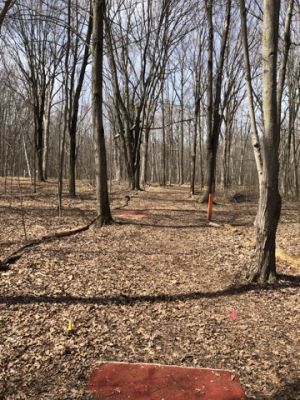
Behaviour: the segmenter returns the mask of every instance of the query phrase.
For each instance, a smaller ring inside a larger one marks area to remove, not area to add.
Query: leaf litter
[[[295,278],[264,288],[258,288],[247,284],[244,279],[245,273],[255,260],[254,248],[248,239],[254,237],[253,221],[256,208],[256,203],[222,204],[215,206],[213,221],[221,227],[208,226],[206,219],[206,208],[188,195],[188,187],[149,187],[146,191],[129,193],[124,187],[115,185],[112,195],[112,208],[119,208],[125,196],[130,194],[130,200],[125,209],[147,211],[145,218],[135,218],[130,213],[115,218],[118,223],[99,229],[91,228],[85,232],[31,248],[5,272],[1,272],[0,297],[0,398],[5,400],[20,399],[90,399],[91,395],[86,392],[86,383],[91,372],[100,363],[108,361],[145,362],[235,370],[249,397],[253,399],[290,400],[299,399],[299,344],[299,270],[287,262],[278,260],[278,272]],[[94,218],[94,191],[83,182],[79,183],[79,195],[76,199],[64,198],[64,217],[57,217],[54,181],[40,186],[36,195],[32,194],[24,179],[22,186],[25,228],[28,240],[85,225]],[[24,244],[25,237],[21,219],[22,214],[16,185],[15,192],[0,195],[1,226],[0,239],[1,260]],[[287,252],[299,257],[299,203],[285,203],[278,235],[278,244]],[[224,228],[224,224],[229,224],[238,230]]]

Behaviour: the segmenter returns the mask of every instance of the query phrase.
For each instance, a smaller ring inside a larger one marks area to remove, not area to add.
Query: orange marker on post
[[[214,195],[213,194],[209,194],[208,201],[208,206],[207,213],[208,221],[211,221],[211,219],[213,211],[213,199]]]

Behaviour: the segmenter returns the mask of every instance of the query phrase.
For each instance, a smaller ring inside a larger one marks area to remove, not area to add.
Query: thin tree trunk
[[[24,150],[25,157],[27,169],[28,175],[30,179],[30,180],[32,184],[32,177],[31,173],[29,160],[28,155],[24,134],[23,130],[22,133],[22,138]]]
[[[107,167],[105,141],[103,122],[103,36],[103,29],[105,9],[105,0],[93,0],[93,43],[92,47],[93,59],[92,80],[93,100],[92,106],[93,124],[93,130],[95,150],[96,189],[97,203],[97,210],[98,218],[96,224],[97,226],[101,226],[112,223],[112,219],[109,200],[107,178]]]
[[[79,102],[83,84],[84,80],[85,73],[88,62],[90,51],[90,43],[92,31],[92,17],[90,16],[88,28],[85,45],[84,53],[77,85],[74,96],[72,107],[71,120],[69,126],[70,147],[69,160],[69,192],[70,196],[76,196],[76,138],[78,118],[79,108]]]
[[[180,109],[180,116],[181,120],[180,125],[180,145],[179,166],[179,181],[180,185],[183,185],[184,181],[184,97],[183,77],[182,75],[181,81],[182,79],[181,90],[181,95],[180,104],[181,102]],[[182,74],[183,75],[183,71]]]
[[[207,124],[208,128],[207,149],[206,192],[202,198],[202,202],[207,202],[209,194],[215,194],[216,178],[216,167],[218,144],[222,120],[219,111],[221,99],[222,82],[225,54],[229,33],[231,17],[231,0],[227,0],[225,15],[224,26],[222,37],[218,67],[216,74],[214,103],[212,99],[213,93],[212,85],[213,87],[213,34],[212,11],[212,1],[210,0],[206,3],[206,11],[208,20],[209,34],[208,65],[208,86],[207,90],[208,104],[208,120]]]
[[[299,187],[298,170],[297,151],[296,145],[295,134],[295,129],[293,129],[292,134],[292,138],[293,156],[293,167],[294,181],[295,191],[295,195],[298,200],[299,197]]]
[[[51,109],[52,103],[51,105],[52,97],[52,90],[50,90],[47,96],[46,106],[44,118],[44,137],[43,158],[43,176],[46,181],[48,177],[48,167],[49,147],[49,143],[50,125],[50,121]]]
[[[194,128],[192,145],[191,166],[191,181],[190,190],[192,195],[196,194],[195,193],[196,168],[197,143],[198,131],[198,126],[200,131],[200,121],[199,117],[200,111],[200,100],[196,94],[196,99],[195,112],[194,116],[195,116],[194,124]],[[200,164],[200,170],[202,166]]]
[[[249,53],[248,34],[247,25],[247,17],[245,4],[245,0],[240,0],[240,7],[241,25],[244,62],[245,73],[248,102],[249,114],[250,118],[251,134],[252,144],[258,177],[259,185],[259,189],[261,189],[263,170],[262,172],[263,166],[260,142],[257,127],[255,115],[253,90],[252,86],[251,73]]]
[[[64,81],[65,86],[64,91],[65,99],[64,116],[62,137],[61,137],[59,149],[59,160],[58,183],[58,212],[59,216],[62,216],[62,204],[63,182],[64,161],[65,147],[65,143],[66,135],[69,123],[69,76],[68,72],[69,66],[69,60],[71,41],[71,26],[70,28],[71,20],[71,0],[68,0],[68,17],[67,24],[68,22],[67,39],[67,44],[65,58],[65,83]]]
[[[38,180],[41,182],[45,181],[44,180],[43,171],[43,139],[44,135],[43,120],[43,112],[36,110],[37,114],[35,120],[35,143],[37,163],[36,167],[37,167]]]
[[[162,175],[162,183],[161,181],[162,186],[166,186],[166,137],[165,118],[165,112],[164,93],[164,86],[162,89],[162,161],[161,165]]]
[[[207,78],[207,153],[206,188],[206,193],[201,201],[207,201],[209,193],[213,193],[212,183],[213,179],[212,169],[214,168],[212,156],[213,150],[211,139],[213,134],[212,130],[213,126],[213,53],[214,49],[213,42],[214,38],[213,31],[213,23],[212,19],[213,9],[213,4],[212,0],[208,0],[206,3],[206,12],[208,24],[208,55]]]
[[[148,151],[149,145],[149,130],[147,129],[144,136],[143,156],[141,170],[141,182],[144,187],[147,183],[148,179],[148,157],[149,149]]]
[[[281,123],[281,103],[283,92],[286,73],[286,69],[288,58],[289,50],[291,45],[290,30],[292,15],[294,3],[294,0],[289,0],[285,21],[284,38],[284,44],[283,53],[280,66],[279,73],[278,85],[277,94],[277,115],[279,119],[279,126]]]
[[[204,180],[203,161],[203,145],[202,134],[201,115],[199,114],[198,124],[199,130],[199,157],[200,175],[200,188],[202,189],[204,185]]]

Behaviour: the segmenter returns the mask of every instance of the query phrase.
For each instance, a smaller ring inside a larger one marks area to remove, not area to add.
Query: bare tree
[[[240,7],[241,23],[241,29],[243,49],[244,59],[244,64],[246,80],[246,84],[248,103],[248,107],[250,119],[251,133],[252,143],[258,176],[259,184],[259,188],[261,188],[261,183],[263,171],[262,170],[263,167],[262,162],[261,147],[258,132],[255,114],[254,99],[253,89],[252,84],[250,63],[249,52],[248,33],[247,24],[247,17],[246,13],[245,0],[239,0]]]
[[[96,185],[97,205],[97,210],[98,218],[96,224],[97,226],[101,226],[112,223],[112,219],[109,200],[107,178],[107,167],[105,141],[103,122],[103,46],[104,26],[105,4],[105,0],[92,0],[93,17],[92,46],[93,63],[92,80],[93,102],[92,106],[93,126],[93,130],[95,150]]]
[[[76,195],[76,166],[77,148],[76,139],[78,123],[78,119],[80,100],[82,90],[90,53],[90,43],[92,31],[92,17],[90,12],[90,15],[85,40],[83,47],[83,52],[82,59],[80,59],[80,39],[76,32],[72,34],[75,38],[72,48],[73,58],[70,76],[70,84],[69,93],[70,101],[68,130],[70,142],[69,161],[69,193],[72,197]],[[80,67],[78,76],[76,81],[76,71]],[[78,30],[79,20],[76,24],[77,31]],[[78,21],[78,12],[76,12],[76,18]],[[84,26],[85,20],[82,23]]]
[[[42,181],[46,178],[43,173],[44,141],[44,118],[46,114],[47,98],[47,94],[51,91],[50,86],[54,84],[54,77],[56,77],[64,51],[62,43],[64,30],[57,26],[54,21],[59,13],[59,9],[51,8],[51,4],[41,5],[32,5],[28,0],[23,0],[17,3],[16,10],[17,17],[12,20],[7,25],[9,34],[6,37],[7,51],[20,72],[26,85],[33,111],[34,119],[34,132],[35,154],[34,179],[36,168],[38,172],[38,179]],[[40,18],[43,6],[43,12],[47,12],[47,18]]]
[[[188,30],[190,4],[186,7],[180,0],[171,0],[140,2],[138,8],[135,1],[130,0],[120,12],[122,1],[116,2],[118,9],[111,7],[111,18],[106,18],[106,34],[113,94],[113,102],[118,112],[118,123],[120,127],[120,134],[124,150],[124,155],[131,189],[140,189],[140,171],[141,157],[140,150],[144,134],[151,125],[162,87],[162,81],[165,77],[168,58],[172,50]],[[186,23],[181,23],[185,19]]]
[[[219,138],[222,120],[220,110],[222,87],[222,79],[226,48],[227,46],[230,27],[231,15],[231,0],[226,0],[226,7],[224,19],[224,26],[221,39],[219,59],[215,75],[215,81],[213,78],[213,60],[214,46],[213,13],[213,0],[206,0],[206,11],[208,23],[208,30],[209,34],[208,41],[208,60],[207,93],[207,132],[207,154],[206,177],[206,191],[201,202],[207,201],[209,194],[215,194],[216,168],[217,154]],[[213,83],[215,83],[214,87],[213,89]]]
[[[0,30],[6,15],[7,15],[8,12],[12,7],[15,4],[16,0],[5,0],[2,9],[0,11]]]
[[[262,46],[263,68],[263,108],[264,130],[263,163],[263,172],[262,176],[260,196],[256,221],[256,231],[257,237],[256,241],[257,263],[256,267],[252,275],[252,279],[264,282],[268,281],[272,282],[276,277],[275,249],[276,241],[276,233],[281,211],[281,198],[278,187],[279,165],[278,153],[280,138],[280,125],[278,113],[277,92],[277,64],[279,25],[280,0],[264,0],[263,37]]]

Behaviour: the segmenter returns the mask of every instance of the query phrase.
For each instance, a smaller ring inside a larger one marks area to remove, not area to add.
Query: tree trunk
[[[262,178],[260,196],[256,221],[256,242],[257,264],[252,276],[252,280],[262,282],[273,282],[276,278],[275,248],[276,244],[276,233],[281,211],[281,199],[278,188],[279,162],[278,152],[280,139],[280,125],[278,116],[277,93],[277,64],[278,42],[278,35],[280,4],[280,0],[264,0],[263,43],[262,42],[263,64],[263,107],[264,129],[263,171]]]
[[[165,111],[164,92],[164,87],[163,85],[161,94],[162,110],[162,142],[161,161],[161,179],[160,183],[162,186],[166,186],[166,136],[165,117]]]
[[[103,28],[105,8],[105,0],[93,0],[93,43],[92,47],[93,59],[92,80],[93,100],[92,104],[93,126],[93,130],[95,153],[96,190],[97,202],[97,210],[98,218],[95,226],[101,226],[112,223],[112,219],[109,200],[107,178],[107,167],[105,141],[103,122]]]
[[[248,35],[247,22],[247,17],[245,4],[245,0],[240,0],[240,7],[241,25],[242,39],[244,58],[244,64],[246,79],[246,83],[248,103],[251,131],[252,144],[258,177],[259,183],[259,188],[261,188],[263,162],[262,161],[261,149],[256,122],[254,104],[252,83],[249,53]]]
[[[46,181],[48,177],[48,166],[49,146],[50,122],[51,111],[52,91],[52,87],[47,94],[46,107],[45,106],[44,125],[44,135],[43,162],[43,176]]]
[[[222,120],[219,111],[221,100],[223,69],[230,25],[231,15],[231,0],[227,0],[224,23],[224,29],[222,34],[222,38],[218,68],[216,72],[214,102],[213,99],[213,50],[214,52],[213,40],[212,1],[210,0],[206,3],[206,10],[208,22],[209,34],[208,57],[208,83],[207,94],[208,100],[207,123],[208,130],[207,145],[207,157],[206,161],[207,167],[206,174],[206,191],[202,199],[202,202],[207,202],[209,194],[215,193],[216,179],[216,165],[218,144]]]
[[[37,167],[38,179],[40,182],[44,181],[43,170],[43,138],[44,134],[43,123],[43,115],[40,115],[40,113],[36,116],[35,135],[36,154],[37,158]]]
[[[208,24],[208,56],[207,79],[207,140],[207,155],[206,186],[206,192],[203,197],[202,202],[207,201],[209,193],[213,193],[212,188],[214,178],[214,174],[212,169],[214,169],[213,156],[212,152],[213,148],[211,141],[212,141],[213,115],[213,52],[214,48],[213,43],[214,38],[213,31],[213,25],[212,16],[213,12],[212,7],[213,7],[212,0],[206,1],[206,12]]]
[[[203,151],[202,132],[202,128],[201,123],[202,123],[201,119],[201,115],[199,113],[198,125],[199,133],[198,131],[199,141],[199,157],[200,175],[200,188],[202,189],[204,185],[204,180],[203,161]]]
[[[79,102],[83,84],[84,80],[85,73],[88,62],[90,51],[90,42],[92,30],[92,17],[90,17],[89,22],[85,45],[84,53],[77,85],[75,92],[72,106],[71,119],[69,126],[70,147],[69,160],[69,192],[70,196],[76,196],[76,139],[78,119],[79,106]]]
[[[183,84],[184,86],[183,80],[183,76],[182,78],[181,92],[180,107],[180,116],[181,120],[180,125],[180,143],[179,150],[180,148],[179,161],[179,181],[180,185],[184,185],[184,91]]]
[[[299,186],[298,171],[298,167],[297,152],[295,136],[295,129],[293,129],[292,134],[293,152],[293,164],[294,168],[293,169],[294,177],[295,195],[298,200],[299,197]]]
[[[66,134],[69,124],[69,102],[70,104],[69,95],[69,76],[68,71],[69,65],[69,61],[71,42],[71,0],[68,0],[67,7],[68,12],[67,17],[67,24],[68,28],[67,33],[67,39],[64,65],[65,69],[64,82],[65,87],[64,88],[65,102],[63,120],[63,127],[62,136],[59,145],[59,160],[58,183],[58,210],[59,216],[62,216],[62,204],[63,182],[64,163],[65,145]]]
[[[142,184],[144,187],[147,183],[148,179],[148,168],[149,144],[149,130],[147,129],[144,136],[143,156],[141,170],[141,177]]]
[[[196,106],[195,117],[194,128],[194,132],[192,146],[191,165],[191,179],[190,190],[192,195],[196,194],[195,193],[195,185],[196,165],[196,159],[197,139],[197,135],[198,121],[197,108]]]

